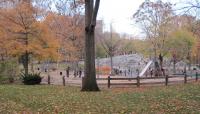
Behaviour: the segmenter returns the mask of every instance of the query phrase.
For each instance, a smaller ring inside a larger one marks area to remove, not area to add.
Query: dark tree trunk
[[[198,48],[197,59],[197,63],[199,67],[200,64],[200,49]]]
[[[173,72],[175,75],[176,71],[176,63],[174,59],[173,61]]]
[[[4,61],[4,56],[5,55],[1,54],[1,61]]]
[[[111,54],[110,57],[111,65],[110,63],[111,69],[111,75],[113,76],[114,75],[113,68],[113,56]]]
[[[188,55],[188,70],[191,71],[191,57],[189,52]]]
[[[29,59],[28,61],[29,56],[28,58],[28,52],[26,52],[25,57],[25,74],[29,75],[28,74],[28,63]]]
[[[95,6],[93,6],[94,4],[94,0],[85,0],[85,62],[85,67],[84,77],[82,81],[82,91],[99,91],[99,89],[96,81],[96,77],[95,60],[95,33],[96,19],[99,7],[100,0],[96,0],[95,2]]]
[[[27,51],[26,51],[24,55],[22,57],[22,62],[25,72],[26,77],[28,74],[28,69],[29,55]]]
[[[173,54],[173,72],[175,75],[176,71],[176,65],[177,59],[176,58],[176,54]]]
[[[160,69],[161,73],[158,74],[164,75],[163,62],[163,56],[160,52],[159,57],[160,65]]]
[[[94,28],[91,29],[87,31],[87,29],[85,35],[86,35],[85,42],[85,72],[82,85],[82,91],[99,91],[99,89],[97,85],[96,78],[95,61],[95,45],[94,32]]]
[[[158,71],[159,73],[159,67],[157,59],[157,50],[155,46],[154,48],[154,76],[158,76],[159,75]]]
[[[28,39],[28,33],[26,33],[26,37],[25,41],[26,49],[23,60],[23,61],[25,72],[26,77],[28,74],[28,69],[29,57],[29,53],[27,49],[29,44]]]

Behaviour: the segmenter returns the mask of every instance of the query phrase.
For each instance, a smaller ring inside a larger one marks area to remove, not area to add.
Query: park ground
[[[35,113],[40,114],[99,114],[155,114],[163,114],[161,113],[171,114],[175,113],[180,114],[200,114],[200,82],[193,82],[195,83],[181,84],[168,86],[152,87],[142,87],[138,88],[134,87],[130,88],[117,88],[115,87],[110,89],[102,88],[100,92],[81,92],[80,87],[47,85],[28,86],[22,85],[0,85],[0,114],[31,114]]]

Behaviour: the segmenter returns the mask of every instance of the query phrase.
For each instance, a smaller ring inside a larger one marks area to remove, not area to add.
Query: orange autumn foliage
[[[56,60],[63,61],[61,60],[74,61],[78,61],[82,58],[84,46],[84,17],[78,14],[72,15],[74,16],[61,15],[54,13],[48,13],[44,11],[39,8],[34,7],[29,3],[24,2],[16,1],[14,5],[0,9],[0,16],[1,14],[0,21],[0,54],[5,55],[6,52],[9,56],[15,56],[19,57],[27,51],[33,57],[39,60]]]
[[[42,21],[38,21],[37,19],[42,11],[38,9],[31,6],[30,4],[21,2],[23,3],[19,3],[12,7],[1,9],[0,12],[1,16],[0,21],[0,27],[2,31],[3,37],[1,34],[0,40],[4,40],[6,42],[1,42],[0,46],[2,50],[3,49],[2,45],[6,43],[7,48],[6,48],[9,55],[14,56],[20,56],[26,51],[27,51],[33,56],[36,58],[41,59],[45,59],[49,58],[53,59],[57,59],[58,54],[57,51],[59,47],[59,42],[51,32],[47,25],[45,25]]]
[[[111,71],[111,68],[108,66],[102,66],[97,68],[96,67],[96,71],[100,73],[105,75],[109,75]]]
[[[84,36],[83,27],[83,20],[77,15],[73,16],[60,15],[53,13],[49,13],[45,20],[46,25],[48,25],[51,29],[52,33],[54,33],[56,37],[59,41],[60,47],[59,51],[60,55],[60,60],[74,61],[78,61],[81,57],[81,55],[83,48],[83,40]]]

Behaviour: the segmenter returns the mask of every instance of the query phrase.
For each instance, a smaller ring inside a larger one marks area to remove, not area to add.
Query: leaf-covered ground
[[[20,113],[24,112],[29,113],[52,114],[56,113],[61,114],[136,114],[156,114],[165,113],[172,114],[170,113],[193,114],[200,114],[200,83],[175,85],[166,87],[165,86],[159,87],[152,87],[130,88],[118,88],[104,89],[100,92],[80,92],[80,88],[74,87],[52,86],[45,85],[35,86],[13,85],[0,85],[0,114],[13,114]]]

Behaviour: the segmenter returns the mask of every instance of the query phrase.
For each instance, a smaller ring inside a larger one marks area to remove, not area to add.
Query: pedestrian
[[[125,78],[126,76],[126,70],[124,72],[125,74]]]
[[[122,75],[122,70],[119,71],[120,75]]]
[[[150,72],[151,78],[153,75],[153,69],[151,69]]]
[[[137,76],[139,76],[139,69],[136,69]]]
[[[66,70],[66,76],[69,77],[69,73],[70,67],[68,66]]]
[[[80,79],[82,75],[82,71],[80,67],[79,72],[79,77]]]
[[[75,78],[77,74],[76,70],[74,70],[74,78]]]
[[[165,75],[165,69],[162,68],[161,70],[163,75],[164,77]]]

